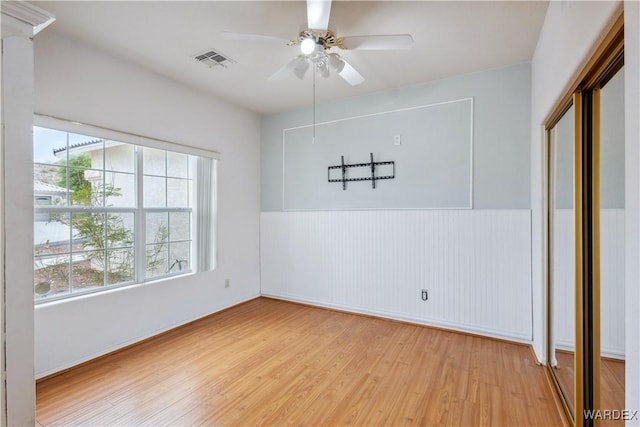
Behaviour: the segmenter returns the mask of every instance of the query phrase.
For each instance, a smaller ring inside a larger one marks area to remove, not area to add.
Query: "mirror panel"
[[[600,345],[600,405],[603,410],[622,410],[625,406],[624,387],[625,365],[625,295],[624,217],[625,213],[624,160],[624,68],[622,68],[600,89],[600,183]],[[602,425],[624,425],[624,420],[603,420]]]
[[[549,132],[549,273],[550,323],[551,346],[550,351],[550,366],[570,411],[574,414],[575,362],[575,309],[574,212],[574,148],[574,109],[572,105]]]

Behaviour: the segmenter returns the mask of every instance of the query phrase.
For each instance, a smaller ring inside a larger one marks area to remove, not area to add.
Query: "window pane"
[[[143,202],[145,207],[166,207],[166,179],[162,178],[145,176],[143,181],[144,189]]]
[[[105,249],[105,228],[106,218],[104,213],[72,213],[72,222],[74,239],[72,243],[72,251],[75,252],[88,249]]]
[[[68,253],[61,253],[51,256],[36,256],[34,259],[34,298],[45,298],[56,295],[69,293],[69,264],[70,258]]]
[[[67,172],[67,168],[64,166],[44,164],[36,163],[38,164],[34,164],[34,181],[39,182],[58,187],[60,188],[63,194],[66,194]],[[43,191],[52,190],[46,187]]]
[[[107,273],[107,285],[129,282],[134,280],[134,251],[132,247],[128,249],[114,250],[107,250],[107,264],[108,268]]]
[[[189,207],[189,203],[188,194],[189,196],[188,187],[189,181],[185,179],[179,179],[167,178],[167,207],[181,207],[185,208]]]
[[[94,188],[102,185],[103,181],[103,175],[101,171],[78,168],[68,168],[68,180],[63,181],[69,188],[70,198],[72,205],[91,206],[101,206],[103,202]]]
[[[167,176],[171,177],[186,178],[188,177],[188,162],[189,156],[185,154],[178,153],[167,151]]]
[[[34,162],[52,164],[58,164],[62,159],[66,159],[66,155],[67,133],[62,131],[37,127],[33,127],[33,138]],[[58,155],[54,152],[62,148],[62,155]]]
[[[69,152],[69,167],[85,169],[97,169],[102,170],[103,161],[102,158],[102,141],[98,145],[94,146],[92,150],[82,151],[77,152],[72,147]],[[67,164],[64,160],[60,164]]]
[[[89,251],[72,254],[72,292],[75,291],[104,286],[105,256],[105,251]]]
[[[105,144],[104,154],[105,158],[105,170],[121,172],[134,173],[135,169],[135,147],[134,145],[113,141],[106,141]]]
[[[169,262],[169,272],[173,273],[189,269],[190,265],[190,242],[182,242],[178,243],[171,243],[169,253],[170,257]]]
[[[170,230],[169,231],[169,237],[170,241],[190,240],[190,212],[170,212],[169,217]]]
[[[71,230],[69,218],[69,214],[36,213],[34,224],[34,255],[48,255],[62,253],[70,253]]]
[[[63,167],[44,164],[34,164],[34,206],[67,206],[67,193],[66,184],[67,168]]]
[[[86,168],[103,169],[104,165],[103,156],[103,152],[104,140],[96,137],[72,133],[68,133],[69,140],[68,153],[64,150],[58,149],[55,151],[59,151],[58,156],[66,160],[67,154],[69,159],[69,165]]]
[[[157,245],[147,245],[146,250],[146,277],[151,278],[157,276],[166,274],[168,267],[167,263],[168,261],[168,244],[159,244]]]
[[[168,213],[164,212],[159,213],[146,213],[146,244],[159,243],[164,243],[168,241]]]
[[[164,150],[159,150],[151,148],[143,147],[143,174],[153,175],[166,176],[166,158]]]
[[[105,175],[106,183],[105,192],[106,202],[106,206],[125,207],[135,207],[136,203],[136,193],[135,176],[132,174],[128,174],[112,172],[107,172]]]
[[[107,213],[105,226],[107,246],[110,248],[128,248],[133,246],[134,240],[134,213]]]
[[[103,187],[103,177],[104,175],[102,171],[74,168],[69,168],[69,196],[71,204],[77,206],[103,206],[103,198],[104,194]]]

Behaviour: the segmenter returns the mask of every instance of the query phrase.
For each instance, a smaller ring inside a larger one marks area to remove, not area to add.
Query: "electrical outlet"
[[[427,301],[429,297],[427,289],[422,289],[421,292],[421,298],[423,301]]]
[[[394,145],[397,146],[401,145],[401,135],[395,135],[394,138]]]
[[[230,288],[230,279],[225,279],[225,288]]]

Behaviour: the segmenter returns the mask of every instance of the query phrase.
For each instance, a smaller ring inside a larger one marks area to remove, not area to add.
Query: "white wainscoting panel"
[[[625,220],[624,209],[602,209],[600,216],[601,288],[600,304],[601,314],[601,353],[606,356],[624,358],[625,352],[625,233],[624,228]]]
[[[600,213],[601,299],[601,352],[605,357],[624,358],[625,350],[625,303],[624,252],[625,244],[624,221],[624,209],[602,209]],[[557,209],[555,213],[556,230],[554,234],[554,244],[555,250],[553,272],[557,285],[554,289],[554,330],[556,347],[560,349],[574,350],[574,290],[575,286],[574,275],[574,249],[573,244],[574,228],[573,211],[569,209]]]
[[[574,210],[570,209],[555,209],[553,219],[553,228],[552,249],[553,257],[551,278],[553,293],[552,303],[553,309],[553,331],[555,347],[561,350],[573,351],[575,347],[575,278]]]
[[[457,210],[421,211],[329,211],[307,212],[261,212],[261,291],[262,295],[370,314],[528,342],[532,340],[530,210]],[[429,291],[429,301],[421,301],[421,288]]]

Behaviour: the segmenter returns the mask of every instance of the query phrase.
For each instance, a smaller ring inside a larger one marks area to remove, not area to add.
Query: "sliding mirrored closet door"
[[[624,214],[625,210],[624,185],[624,68],[620,68],[604,83],[599,91],[599,123],[600,141],[599,145],[600,229],[599,237],[600,259],[600,382],[600,406],[604,409],[621,409],[625,407],[624,387],[625,365],[625,301],[624,272],[625,268],[624,241]],[[603,420],[602,425],[624,425],[622,420]]]
[[[624,209],[624,51],[623,20],[621,15],[588,65],[578,78],[572,91],[564,97],[547,123],[546,153],[547,275],[547,356],[549,372],[564,405],[568,419],[576,426],[595,426],[624,425],[624,420],[610,416],[623,411],[625,404],[624,382],[625,368],[624,259]]]

